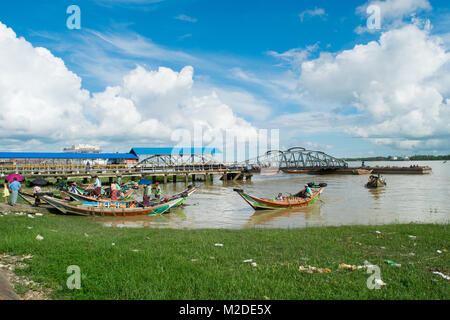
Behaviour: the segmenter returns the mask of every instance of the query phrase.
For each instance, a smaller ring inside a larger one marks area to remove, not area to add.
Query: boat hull
[[[48,196],[41,197],[49,204],[64,214],[71,214],[87,216],[140,216],[162,214],[166,212],[175,206],[179,206],[186,199],[183,197],[174,199],[168,202],[149,207],[138,207],[132,208],[128,207],[124,208],[120,207],[113,207],[114,203],[105,204],[103,203],[104,206],[88,205],[73,205],[68,202]],[[119,206],[124,203],[118,202]]]

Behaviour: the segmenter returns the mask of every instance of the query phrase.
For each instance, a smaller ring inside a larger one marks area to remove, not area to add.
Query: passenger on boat
[[[94,186],[94,190],[93,190],[96,197],[99,198],[101,196],[102,192],[102,184],[100,179],[97,175],[96,177],[96,180]]]
[[[119,188],[122,184],[122,177],[119,175],[117,178],[117,183],[119,186]]]
[[[73,182],[70,187],[70,192],[77,194],[81,194],[80,193],[76,187],[76,182]]]
[[[143,201],[144,208],[145,207],[149,207],[150,205],[150,200],[152,192],[151,184],[144,186]]]
[[[276,198],[276,200],[281,200],[279,201],[283,200],[282,192],[281,194],[280,192]]]
[[[313,194],[309,186],[307,185],[309,184],[305,184],[305,196],[308,197],[312,197]]]
[[[118,196],[117,185],[115,183],[111,183],[111,199],[112,201],[116,201],[118,200]]]
[[[154,187],[155,193],[155,198],[159,200],[161,196],[161,187],[160,187],[158,182],[155,183],[155,189]]]

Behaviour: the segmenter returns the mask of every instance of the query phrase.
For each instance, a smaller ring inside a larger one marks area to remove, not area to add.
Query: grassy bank
[[[450,225],[407,225],[332,227],[286,230],[263,230],[259,229],[231,230],[116,229],[106,228],[84,217],[47,216],[31,219],[25,216],[8,216],[0,217],[0,253],[7,253],[15,255],[30,254],[34,256],[27,268],[15,272],[37,282],[44,283],[53,289],[52,297],[66,299],[307,299],[450,299],[449,281],[430,272],[437,269],[445,274],[450,274],[448,252],[436,253],[449,245]],[[365,284],[369,276],[364,269],[351,271],[338,269],[339,264],[361,265],[366,260],[381,267],[381,279],[387,284],[379,290],[369,290]],[[69,265],[77,265],[81,268],[82,278],[80,290],[69,290],[66,286],[67,275],[66,270]],[[331,273],[308,273],[299,271],[299,265],[331,268]],[[402,265],[397,267],[386,264],[384,260],[391,260]],[[257,266],[242,262],[246,259],[253,259]],[[35,240],[38,234],[44,237],[42,241]],[[214,246],[219,242],[224,246]]]

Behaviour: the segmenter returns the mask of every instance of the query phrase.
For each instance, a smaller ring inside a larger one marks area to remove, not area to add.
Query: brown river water
[[[131,218],[105,218],[101,217],[91,218],[108,227],[162,227],[191,229],[202,228],[228,228],[232,229],[249,228],[301,228],[326,225],[362,225],[417,222],[432,223],[450,223],[450,162],[434,161],[412,161],[408,162],[366,162],[366,165],[410,166],[414,164],[431,166],[432,174],[419,175],[407,174],[384,174],[388,187],[377,190],[367,189],[364,185],[368,179],[368,175],[293,175],[283,174],[270,176],[254,175],[252,181],[230,182],[224,183],[217,178],[211,183],[195,182],[201,188],[186,200],[184,206],[173,210],[169,214]],[[312,181],[319,183],[324,182],[328,184],[321,196],[320,200],[308,207],[296,209],[264,210],[255,211],[232,189],[238,187],[255,196],[273,198],[279,191],[285,194],[294,193],[303,188],[304,184]],[[163,194],[167,195],[181,191],[186,187],[184,183],[169,183],[163,186]],[[349,163],[350,167],[360,165],[359,163]]]

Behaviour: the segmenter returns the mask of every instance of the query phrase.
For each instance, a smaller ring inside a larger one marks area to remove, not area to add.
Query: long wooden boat
[[[164,203],[148,207],[135,206],[131,201],[127,204],[122,202],[112,203],[108,203],[98,202],[98,205],[86,203],[73,203],[65,201],[48,196],[42,196],[43,199],[49,204],[64,214],[71,214],[87,216],[137,216],[161,214],[166,212],[175,206],[179,206],[186,199],[183,197],[177,198]]]
[[[301,207],[309,205],[315,202],[320,196],[325,186],[322,186],[315,190],[313,188],[313,196],[304,198],[300,196],[301,191],[293,196],[285,197],[281,200],[260,198],[250,195],[246,193],[241,189],[234,189],[248,204],[256,210],[263,209],[271,209],[292,208]]]
[[[374,169],[367,170],[369,169],[356,169],[352,170],[352,173],[356,175],[360,175],[371,174],[373,170]]]
[[[68,191],[61,191],[61,193],[66,194],[71,198],[77,201],[81,201],[100,202],[111,202],[111,199],[98,199],[94,197],[78,194]],[[124,196],[120,197],[119,196],[117,201],[124,201],[130,198],[131,195],[134,191],[134,189],[129,189],[124,192]]]
[[[371,175],[368,182],[367,181],[366,187],[371,188],[381,188],[386,186],[387,184],[383,177],[379,176]]]

